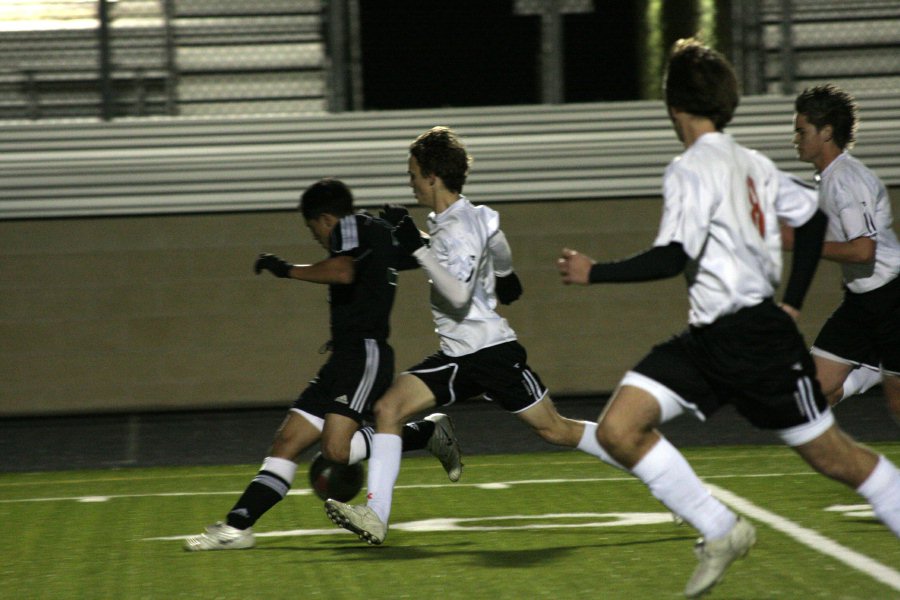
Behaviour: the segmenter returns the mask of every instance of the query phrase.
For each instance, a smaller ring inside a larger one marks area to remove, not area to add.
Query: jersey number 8
[[[751,207],[750,215],[754,224],[757,228],[761,236],[765,238],[765,217],[760,206],[758,197],[753,179],[751,177],[747,177],[748,193],[749,200]]]

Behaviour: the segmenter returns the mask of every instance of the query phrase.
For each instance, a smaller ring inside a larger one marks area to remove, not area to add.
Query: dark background
[[[455,0],[451,2],[434,0],[394,0],[388,4],[367,0],[360,3],[363,92],[365,109],[393,109],[462,106],[531,104],[540,102],[540,17],[536,15],[515,15],[512,0]],[[604,101],[637,99],[639,95],[640,2],[612,0],[596,3],[593,13],[565,15],[563,28],[564,50],[564,101],[569,102]]]

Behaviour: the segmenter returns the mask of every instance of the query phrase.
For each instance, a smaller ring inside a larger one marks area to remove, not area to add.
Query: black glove
[[[410,255],[424,245],[420,232],[411,217],[407,215],[403,217],[393,231],[393,235],[402,249]]]
[[[277,277],[281,278],[285,278],[289,277],[289,273],[292,265],[286,261],[275,255],[267,253],[260,254],[254,265],[254,271],[258,276],[263,270],[267,270]]]
[[[501,304],[508,305],[518,299],[523,292],[523,288],[519,279],[515,272],[511,272],[508,276],[495,276],[495,292],[498,300]]]
[[[386,204],[382,204],[382,208],[379,212],[379,218],[389,223],[392,227],[396,227],[403,218],[409,215],[408,210],[403,206],[399,204]]]

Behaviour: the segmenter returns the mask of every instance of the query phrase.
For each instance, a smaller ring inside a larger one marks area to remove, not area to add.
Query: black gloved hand
[[[258,276],[263,270],[267,270],[277,277],[281,278],[285,278],[289,277],[289,273],[292,265],[286,261],[275,255],[267,253],[261,253],[254,264],[254,271]]]
[[[501,304],[508,305],[518,299],[523,294],[523,288],[519,279],[515,272],[511,272],[508,276],[495,276],[495,292],[498,300]]]
[[[389,223],[392,227],[396,227],[404,217],[408,216],[409,214],[408,210],[403,206],[399,204],[386,204],[382,204],[382,208],[379,212],[379,218]]]
[[[408,254],[412,254],[417,250],[424,245],[420,232],[411,217],[407,215],[403,217],[393,231],[393,235],[402,249]]]

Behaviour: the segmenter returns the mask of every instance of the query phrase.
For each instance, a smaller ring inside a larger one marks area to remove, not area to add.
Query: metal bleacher
[[[143,0],[121,0],[112,4],[108,22],[108,49],[104,52],[94,3],[60,2],[68,10],[57,13],[55,23],[82,23],[59,28],[0,28],[0,119],[50,119],[103,117],[105,108],[107,118],[215,114],[249,114],[293,110],[322,111],[325,104],[325,63],[320,0],[263,0],[223,4],[220,0],[178,0],[168,16],[162,12],[162,3]],[[104,58],[108,59],[108,90],[103,90]]]
[[[297,116],[225,118],[156,118],[91,121],[0,122],[0,219],[12,219],[292,209],[301,189],[321,176],[337,176],[353,186],[360,206],[373,206],[385,202],[411,202],[411,194],[406,185],[407,144],[426,128],[439,124],[451,126],[462,135],[475,159],[466,191],[478,202],[487,202],[656,197],[666,163],[681,150],[660,101],[631,102],[366,112]],[[791,143],[792,98],[780,96],[745,97],[729,130],[740,142],[768,154],[781,168],[808,176],[812,166],[796,161]],[[890,185],[900,185],[900,99],[892,93],[859,93],[861,123],[855,153]]]

